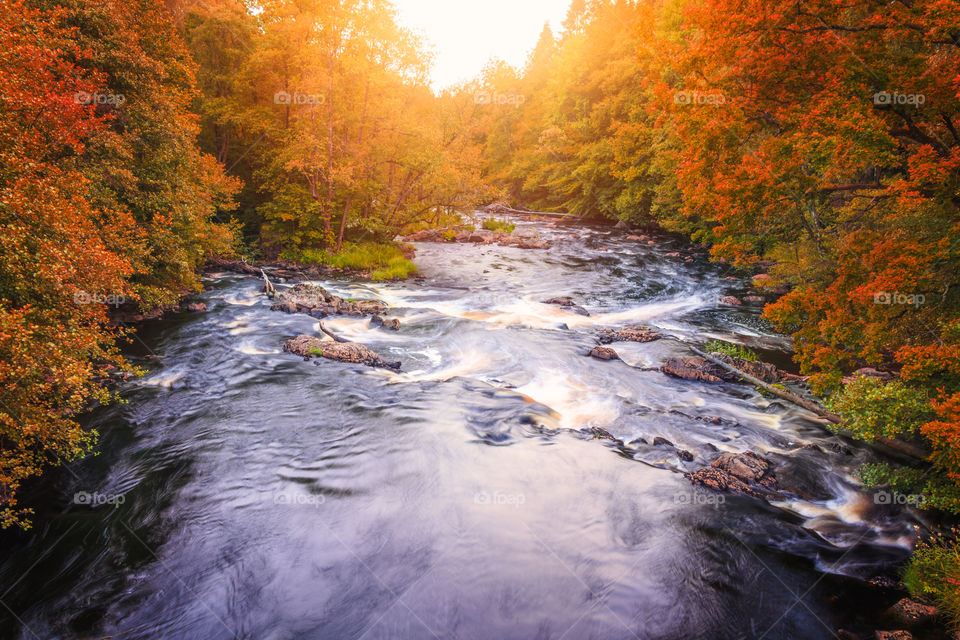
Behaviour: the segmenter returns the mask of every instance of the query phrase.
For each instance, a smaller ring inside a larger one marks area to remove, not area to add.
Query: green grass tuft
[[[389,244],[368,242],[357,244],[346,244],[339,254],[335,254],[322,250],[304,250],[297,261],[307,263],[321,264],[353,271],[368,271],[372,280],[384,280],[408,277],[417,271],[416,265],[405,257],[399,247]]]
[[[490,218],[483,221],[482,225],[483,229],[495,231],[499,231],[507,233],[511,233],[515,229],[515,225],[511,223]]]
[[[705,351],[713,353],[718,353],[754,362],[759,360],[758,355],[751,350],[743,346],[719,340],[712,340],[705,345]]]

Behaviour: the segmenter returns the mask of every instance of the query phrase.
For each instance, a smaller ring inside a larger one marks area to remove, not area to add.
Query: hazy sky
[[[497,57],[515,66],[522,66],[529,52],[534,46],[545,22],[549,22],[554,32],[558,32],[570,0],[393,0],[403,25],[424,35],[433,46],[435,55],[432,74],[434,88],[438,89],[475,77],[491,57]]]

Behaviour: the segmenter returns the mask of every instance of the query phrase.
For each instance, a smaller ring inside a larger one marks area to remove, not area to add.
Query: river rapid
[[[121,386],[122,403],[96,410],[88,421],[101,434],[99,455],[74,463],[33,490],[37,511],[31,532],[2,534],[0,635],[11,638],[332,639],[808,639],[831,638],[838,627],[868,633],[871,593],[861,580],[891,574],[909,553],[915,523],[904,506],[881,504],[854,479],[853,470],[879,454],[828,433],[816,416],[739,385],[679,381],[652,369],[668,357],[690,355],[683,344],[721,338],[747,344],[781,366],[789,364],[789,341],[765,326],[756,307],[722,306],[719,296],[746,291],[746,283],[700,257],[685,262],[680,240],[664,237],[649,245],[611,227],[518,221],[518,234],[535,230],[554,244],[548,251],[459,244],[419,244],[416,261],[423,279],[384,283],[339,280],[319,283],[343,297],[381,299],[403,323],[398,332],[369,327],[369,319],[329,317],[324,326],[403,364],[400,373],[325,360],[316,365],[281,351],[285,339],[318,330],[311,316],[272,312],[255,279],[224,273],[208,275],[205,313],[177,315],[143,325],[132,355],[148,373]],[[696,489],[681,474],[707,465],[719,452],[760,452],[777,464],[777,475],[804,489],[804,498],[768,501]],[[598,329],[635,323],[656,327],[669,338],[649,343],[613,343],[622,362],[586,358]],[[591,313],[587,317],[540,301],[570,295]],[[649,444],[658,436],[695,455],[685,463],[671,446]],[[590,435],[590,427],[603,427],[626,445]]]

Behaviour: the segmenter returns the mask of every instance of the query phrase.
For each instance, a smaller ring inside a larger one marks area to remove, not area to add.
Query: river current
[[[761,321],[758,306],[731,307],[717,302],[722,295],[745,293],[748,283],[700,257],[687,262],[681,241],[663,236],[650,245],[612,227],[519,221],[518,234],[535,230],[554,244],[548,251],[459,244],[419,244],[416,261],[423,279],[383,283],[342,280],[319,283],[345,298],[382,300],[403,323],[400,332],[369,327],[369,318],[327,318],[324,326],[403,364],[400,373],[324,360],[314,364],[281,351],[286,338],[317,331],[317,321],[307,315],[272,312],[255,279],[219,272],[207,277],[206,311],[146,323],[132,349],[147,374],[120,387],[124,402],[96,410],[87,422],[100,433],[99,453],[50,476],[31,496],[38,507],[31,532],[2,534],[0,635],[11,638],[338,639],[807,639],[830,638],[838,627],[869,631],[869,617],[857,612],[865,579],[890,574],[909,552],[914,522],[902,505],[884,505],[860,487],[852,472],[878,453],[829,433],[817,417],[739,384],[709,384],[672,379],[654,369],[667,357],[690,355],[685,346],[719,338],[746,344],[783,367],[789,364],[789,341]],[[804,497],[770,501],[696,489],[681,474],[707,465],[720,451],[763,453]],[[587,358],[598,329],[636,323],[653,326],[669,337],[650,343],[613,343],[621,362]],[[568,295],[590,312],[589,317],[540,301]],[[683,462],[673,446],[651,444],[659,436],[695,456]],[[589,428],[602,427],[624,443],[594,437]]]

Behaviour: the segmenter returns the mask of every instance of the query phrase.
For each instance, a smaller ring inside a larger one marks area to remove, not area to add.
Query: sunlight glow
[[[394,0],[402,25],[423,35],[434,49],[435,57],[431,75],[434,88],[438,90],[477,76],[488,60],[495,57],[522,68],[546,21],[557,34],[566,13],[570,0],[486,0],[479,2],[459,0]]]

